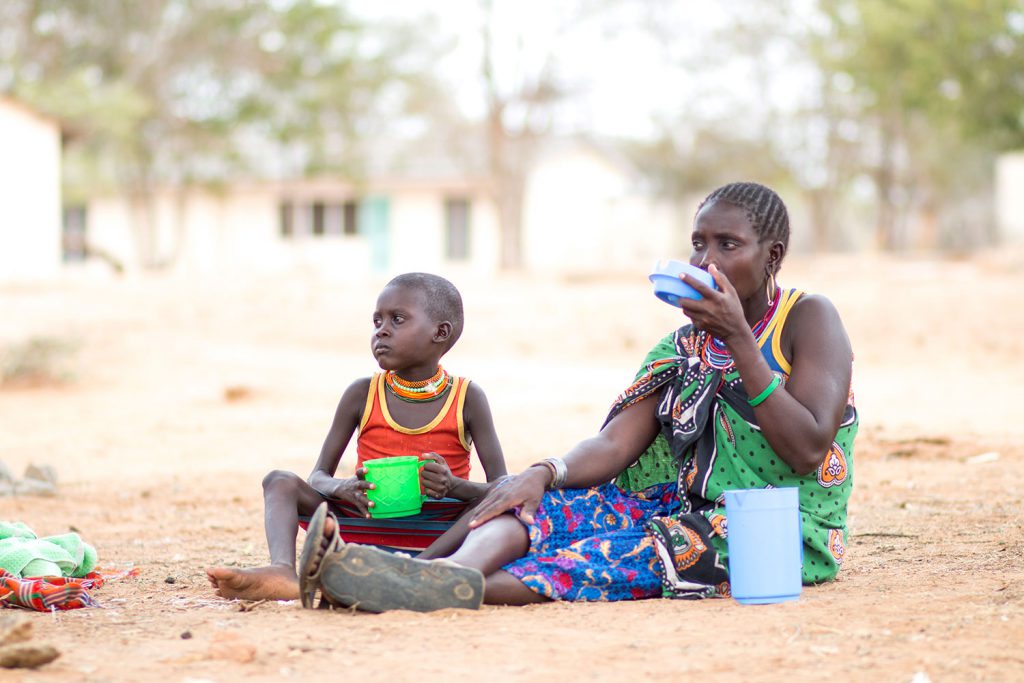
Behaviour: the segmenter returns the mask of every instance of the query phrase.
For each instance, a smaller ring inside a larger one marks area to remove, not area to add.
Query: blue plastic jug
[[[774,603],[798,599],[802,589],[801,572],[803,551],[799,505],[799,490],[794,488],[732,490],[724,493],[726,509],[729,574],[732,594],[739,603],[750,604]]]

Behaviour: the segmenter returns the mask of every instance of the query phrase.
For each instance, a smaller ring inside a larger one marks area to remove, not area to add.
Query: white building
[[[58,123],[11,99],[0,97],[0,282],[31,280],[52,277],[59,271],[62,257],[61,238],[61,132]]]
[[[999,236],[1004,243],[1013,244],[1024,244],[1024,152],[1002,154],[997,161],[996,170],[995,210]]]
[[[326,177],[282,182],[243,181],[216,192],[201,189],[161,192],[155,198],[152,233],[158,260],[191,271],[322,269],[359,276],[371,272],[423,271],[493,273],[500,269],[500,236],[496,209],[479,174],[466,172],[442,154],[404,152],[410,163],[378,164],[360,184]],[[677,256],[690,222],[669,203],[654,198],[635,169],[612,153],[587,142],[562,141],[543,150],[527,178],[523,216],[523,262],[527,271],[584,272],[646,268],[656,257]],[[119,197],[97,198],[87,203],[85,221],[90,251],[105,254],[129,268],[140,266],[138,243],[140,213]]]

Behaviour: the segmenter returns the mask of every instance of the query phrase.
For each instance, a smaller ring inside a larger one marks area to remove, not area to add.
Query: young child
[[[466,508],[488,490],[488,484],[469,481],[470,449],[474,444],[489,483],[505,475],[506,468],[486,397],[481,389],[467,379],[450,375],[438,364],[442,356],[453,347],[463,329],[463,308],[460,294],[453,284],[437,275],[410,272],[393,278],[379,295],[373,317],[372,352],[382,372],[353,382],[342,396],[316,465],[307,481],[290,472],[274,470],[264,478],[265,526],[271,564],[253,569],[207,568],[208,577],[218,596],[254,600],[299,598],[296,570],[296,538],[301,518],[307,518],[326,500],[339,521],[342,540],[421,550],[441,535]],[[421,468],[421,488],[429,497],[420,516],[372,520],[366,491],[375,485],[366,481],[363,463],[374,458],[412,454],[429,461]],[[353,477],[337,479],[334,475],[347,443],[358,430],[356,471]]]

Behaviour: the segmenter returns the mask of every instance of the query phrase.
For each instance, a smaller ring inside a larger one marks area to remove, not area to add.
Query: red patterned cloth
[[[54,576],[20,579],[0,569],[0,607],[20,607],[40,611],[68,610],[84,607],[95,607],[99,605],[88,591],[101,587],[106,581],[125,577],[138,575],[138,567],[115,574],[105,574],[95,571],[82,578],[70,578]]]

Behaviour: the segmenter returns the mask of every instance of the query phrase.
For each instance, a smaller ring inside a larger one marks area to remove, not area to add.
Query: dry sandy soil
[[[359,283],[296,273],[265,280],[168,276],[114,278],[102,273],[81,273],[53,285],[0,287],[0,347],[40,334],[75,343],[77,351],[62,361],[70,383],[0,388],[0,458],[18,475],[30,463],[51,464],[61,477],[57,498],[0,497],[0,519],[25,521],[42,536],[75,529],[96,546],[105,568],[139,567],[139,576],[109,583],[94,594],[104,607],[52,614],[29,614],[38,642],[56,645],[62,657],[41,669],[0,671],[3,681],[231,681],[387,678],[391,680],[673,680],[712,677],[727,681],[1024,681],[1024,522],[1021,515],[1024,480],[1020,387],[1024,385],[1024,254],[1006,252],[962,260],[896,260],[873,257],[789,258],[782,282],[827,294],[841,310],[856,349],[855,384],[863,424],[856,448],[849,552],[837,582],[807,589],[796,603],[747,607],[728,600],[689,602],[654,600],[623,604],[553,604],[533,607],[374,615],[301,610],[296,603],[238,603],[214,597],[202,572],[210,564],[256,565],[265,561],[260,480],[269,469],[310,470],[343,387],[375,368],[368,350],[371,308],[383,280]],[[677,313],[650,296],[643,273],[598,279],[456,279],[466,297],[468,329],[445,366],[473,378],[487,391],[512,472],[591,434],[649,346],[678,323]],[[551,396],[549,382],[560,378],[571,390]]]

